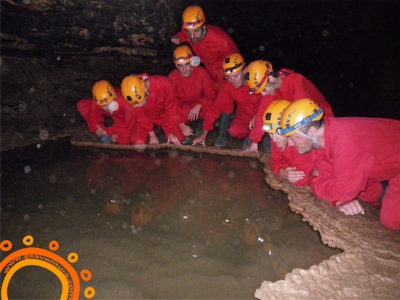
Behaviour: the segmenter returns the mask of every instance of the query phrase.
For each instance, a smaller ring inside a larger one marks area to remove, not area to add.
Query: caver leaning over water
[[[235,43],[225,31],[219,27],[206,24],[206,19],[202,7],[193,4],[185,9],[182,15],[182,26],[181,31],[174,35],[170,40],[175,44],[180,44],[187,41],[194,52],[200,59],[208,73],[214,85],[214,89],[220,87],[224,79],[224,74],[221,68],[224,58],[233,53],[237,53],[239,51]]]
[[[214,122],[219,118],[220,124],[218,137],[214,144],[217,147],[224,147],[227,143],[227,131],[233,137],[239,139],[245,139],[243,149],[248,147],[247,139],[261,100],[261,94],[255,94],[249,95],[245,80],[245,75],[246,71],[245,62],[241,54],[237,53],[233,53],[225,58],[222,65],[222,69],[226,77],[226,79],[218,91],[217,97],[213,104],[209,109],[206,114],[203,126],[203,133],[193,141],[193,145],[200,143],[205,146],[205,142],[208,132],[212,130]],[[232,115],[235,110],[234,116]]]
[[[131,144],[129,136],[131,128],[135,121],[133,110],[127,102],[124,99],[119,88],[114,88],[107,80],[102,80],[95,83],[92,89],[93,99],[83,99],[78,102],[77,107],[80,113],[87,123],[89,130],[95,133],[100,139],[102,143],[107,143],[114,142],[118,144]],[[105,118],[112,118],[113,124],[107,128],[105,125]]]
[[[269,134],[271,141],[271,156],[270,161],[271,169],[276,175],[289,181],[293,184],[300,186],[304,186],[308,185],[308,179],[313,168],[314,167],[311,153],[303,154],[299,154],[295,148],[288,145],[289,138],[284,136],[279,135],[275,132],[280,125],[280,121],[284,110],[291,102],[287,100],[274,100],[266,109],[263,115],[263,128],[266,133]]]
[[[372,205],[381,206],[380,215],[380,220],[382,224],[391,229],[400,230],[400,121],[396,120],[377,118],[351,117],[335,118],[323,117],[324,110],[310,99],[300,99],[290,104],[283,113],[277,133],[289,137],[289,145],[294,146],[300,154],[312,153],[315,166],[309,177],[309,184],[313,192],[319,197],[331,203],[346,215],[364,214],[364,210],[357,199],[364,201]],[[382,184],[384,181],[388,181],[387,191],[383,191]],[[382,205],[378,200],[382,197]],[[320,149],[324,151],[315,151]]]
[[[176,100],[172,85],[166,77],[159,75],[152,75],[142,74],[140,75],[130,75],[125,77],[121,84],[121,88],[122,94],[125,99],[132,106],[137,121],[133,126],[130,133],[130,138],[133,145],[145,145],[149,140],[149,144],[159,144],[160,142],[154,131],[155,126],[160,126],[167,136],[167,143],[171,142],[177,145],[181,145],[181,141],[185,138],[178,125],[178,120],[176,112]]]

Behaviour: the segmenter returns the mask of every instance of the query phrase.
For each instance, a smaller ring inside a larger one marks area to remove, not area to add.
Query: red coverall
[[[300,186],[307,186],[308,182],[309,176],[314,166],[311,153],[303,154],[299,154],[296,148],[290,147],[287,145],[283,148],[278,148],[275,142],[271,142],[271,155],[270,162],[272,171],[280,178],[280,169],[285,169],[288,167],[296,167],[296,171],[302,171],[306,174],[302,179],[296,182],[291,182],[295,185]]]
[[[198,104],[202,105],[199,115],[200,118],[204,119],[207,110],[215,100],[216,95],[216,91],[214,90],[212,82],[207,72],[201,67],[193,67],[193,73],[188,77],[183,77],[180,73],[178,69],[173,70],[168,76],[168,78],[172,84],[178,102],[177,105],[177,112],[181,118],[178,123],[179,124],[189,122],[189,114],[192,108]]]
[[[118,108],[112,115],[97,104],[96,104],[92,98],[88,99],[83,99],[78,102],[77,107],[80,113],[87,123],[89,130],[94,133],[98,130],[97,126],[106,131],[108,135],[117,135],[116,144],[130,144],[131,142],[129,136],[132,125],[135,123],[134,111],[128,102],[123,97],[119,88],[114,88],[116,95],[116,101],[118,104]],[[109,127],[105,127],[104,122],[104,117],[109,117],[113,119],[114,124]]]
[[[283,98],[292,102],[296,100],[304,98],[308,98],[312,100],[320,105],[324,111],[324,117],[334,117],[332,109],[330,105],[322,94],[315,86],[312,82],[302,75],[291,70],[287,69],[281,69],[279,72],[282,82],[282,84],[279,90]]]
[[[243,139],[249,136],[250,131],[249,126],[250,121],[255,115],[259,107],[262,96],[261,94],[249,94],[247,84],[239,88],[234,88],[229,81],[224,81],[223,86],[219,89],[217,97],[215,101],[206,114],[203,126],[204,130],[213,131],[213,123],[219,118],[221,113],[229,114],[233,112],[236,104],[235,116],[230,124],[228,131],[233,138]]]
[[[314,164],[320,175],[310,178],[310,187],[317,196],[328,201],[334,205],[339,201],[350,201],[357,198],[375,205],[382,192],[381,182],[389,181],[382,203],[380,214],[380,222],[387,227],[393,229],[400,230],[400,125],[400,121],[387,119],[381,119],[349,117],[347,118],[325,118],[324,151],[312,152],[315,157]]]
[[[193,44],[188,37],[184,28],[176,34],[180,39],[180,43],[188,42],[196,55],[200,58],[209,74],[211,79],[216,87],[219,87],[223,80],[225,75],[224,75],[222,67],[223,61],[226,57],[233,53],[238,53],[239,51],[235,43],[225,31],[217,26],[207,25],[207,33],[203,40],[196,44]]]
[[[174,134],[181,142],[184,138],[184,137],[179,127],[179,117],[176,112],[177,108],[177,103],[174,91],[172,86],[168,79],[164,76],[158,75],[152,75],[147,78],[150,84],[147,100],[144,106],[133,109],[137,121],[131,131],[131,136],[132,144],[143,144],[147,143],[149,137],[149,133],[154,130],[155,125],[161,126],[164,131],[167,139],[169,134]]]

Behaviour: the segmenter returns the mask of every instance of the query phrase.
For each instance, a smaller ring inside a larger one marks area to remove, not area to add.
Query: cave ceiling
[[[147,56],[164,55],[170,42],[169,38],[178,27],[176,23],[183,8],[182,1],[170,0],[124,0],[102,1],[72,0],[1,0],[1,39],[2,55],[41,56],[48,54],[93,55],[103,55],[119,53],[128,55]]]

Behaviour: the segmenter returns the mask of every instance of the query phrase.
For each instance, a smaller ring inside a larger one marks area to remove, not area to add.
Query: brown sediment
[[[265,152],[255,153],[249,153],[242,150],[238,144],[233,148],[224,148],[197,146],[179,146],[167,144],[138,146],[109,144],[102,144],[85,140],[82,136],[76,135],[71,138],[71,144],[77,147],[135,151],[156,150],[167,150],[172,149],[202,153],[258,158],[264,164],[265,180],[273,189],[280,190],[287,194],[291,210],[303,216],[303,221],[309,223],[314,229],[320,233],[322,242],[330,247],[342,249],[343,252],[307,269],[295,269],[286,275],[284,279],[276,282],[264,281],[255,292],[255,297],[259,299],[370,299],[400,299],[400,232],[385,228],[379,221],[379,210],[363,203],[365,211],[364,215],[346,216],[328,203],[313,195],[309,187],[297,187],[282,179],[275,176],[269,166],[270,154]]]

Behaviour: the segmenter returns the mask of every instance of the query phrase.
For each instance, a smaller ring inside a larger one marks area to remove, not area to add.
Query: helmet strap
[[[317,133],[318,134],[314,137],[312,137],[300,131],[300,130],[296,132],[303,136],[313,141],[313,145],[312,149],[315,150],[318,144],[318,136],[320,132],[321,127],[319,127]]]

